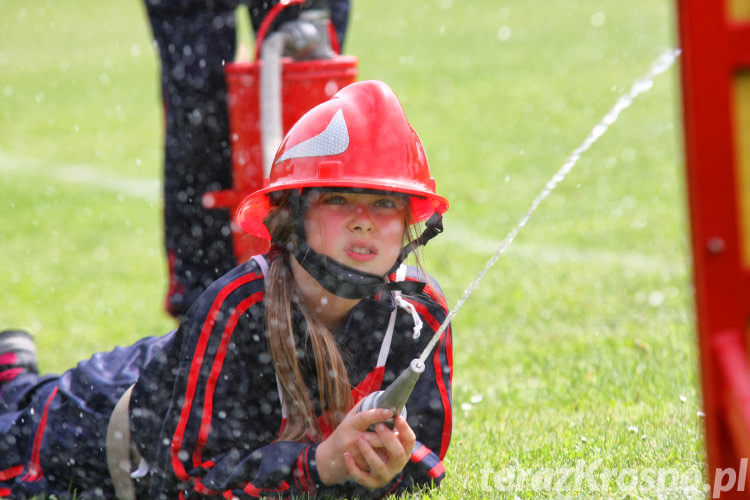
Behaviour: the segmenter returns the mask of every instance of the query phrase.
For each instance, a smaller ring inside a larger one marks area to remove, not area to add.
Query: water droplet
[[[326,96],[333,96],[338,90],[338,85],[336,81],[332,80],[331,80],[326,83],[326,84],[324,88],[324,93],[325,91]]]
[[[649,294],[648,301],[649,305],[654,306],[652,307],[657,307],[663,304],[664,300],[664,296],[663,292],[659,291],[654,291]]]
[[[591,25],[595,27],[599,27],[603,26],[606,20],[606,15],[602,12],[600,11],[595,13],[591,16],[590,21]]]

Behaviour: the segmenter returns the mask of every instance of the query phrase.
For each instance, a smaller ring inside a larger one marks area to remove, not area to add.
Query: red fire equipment
[[[258,56],[269,27],[279,10],[289,5],[303,3],[298,0],[291,0],[277,4],[265,18],[257,33],[255,60],[250,62],[238,62],[227,64],[225,68],[228,92],[228,101],[231,137],[233,178],[233,189],[206,193],[203,199],[204,205],[210,208],[228,208],[232,216],[232,231],[235,257],[241,262],[268,249],[268,241],[245,233],[234,220],[235,208],[245,196],[263,187],[264,175],[261,126],[260,83],[263,62]],[[331,58],[321,59],[299,60],[286,57],[281,59],[281,99],[283,134],[309,109],[326,100],[343,87],[354,81],[357,75],[357,58],[336,53]],[[336,50],[338,45],[333,36],[331,45]]]
[[[747,459],[750,455],[750,367],[748,355],[748,328],[750,324],[750,2],[746,0],[677,0],[682,57],[682,75],[686,169],[692,240],[697,328],[700,355],[710,494],[724,498],[747,498],[750,494],[750,480],[742,475],[747,473]]]

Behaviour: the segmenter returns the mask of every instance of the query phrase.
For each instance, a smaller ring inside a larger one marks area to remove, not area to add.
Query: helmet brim
[[[264,188],[249,195],[239,204],[235,214],[235,220],[246,233],[268,240],[272,239],[263,221],[272,207],[269,198],[270,194],[292,189],[298,189],[320,187],[337,188],[358,188],[382,191],[384,186],[374,183],[369,185],[360,181],[353,183],[344,179],[334,182],[321,180],[320,182],[310,181],[297,185],[293,183]],[[406,187],[388,185],[388,191],[409,195],[409,204],[410,220],[414,223],[422,222],[428,219],[435,213],[443,214],[449,209],[449,203],[446,198],[428,191],[420,191]]]

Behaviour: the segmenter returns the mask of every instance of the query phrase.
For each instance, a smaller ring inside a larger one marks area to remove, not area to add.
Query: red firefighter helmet
[[[435,213],[442,214],[448,209],[448,201],[436,193],[434,180],[430,174],[428,162],[421,141],[410,125],[396,96],[387,84],[377,81],[364,81],[348,85],[335,94],[330,100],[316,106],[301,117],[286,135],[275,156],[269,178],[265,179],[264,187],[246,197],[240,204],[236,213],[236,221],[247,232],[270,240],[270,236],[262,221],[270,209],[269,194],[284,190],[317,187],[334,187],[361,188],[409,194],[411,222],[425,221]]]

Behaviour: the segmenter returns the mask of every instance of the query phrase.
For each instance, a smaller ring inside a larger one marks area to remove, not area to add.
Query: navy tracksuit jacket
[[[126,388],[135,383],[130,405],[130,421],[133,440],[148,465],[148,474],[134,481],[140,498],[238,497],[323,495],[376,497],[439,481],[444,477],[443,459],[451,437],[452,346],[450,328],[445,331],[407,405],[408,420],[418,439],[407,467],[388,486],[374,492],[352,483],[330,487],[321,484],[314,459],[317,443],[277,441],[282,424],[282,405],[266,339],[263,273],[252,259],[218,280],[195,302],[179,329],[164,336],[146,338],[129,347],[98,354],[59,377],[24,375],[4,385],[0,393],[0,496],[23,498],[42,493],[81,498],[112,498],[114,493],[105,458],[105,429],[113,407]],[[428,285],[419,296],[406,296],[424,322],[420,336],[414,339],[412,315],[396,306],[390,294],[364,299],[352,310],[342,331],[336,333],[356,399],[388,385],[423,349],[448,312],[439,288]],[[295,311],[293,319],[301,368],[310,386],[312,402],[317,402],[316,372],[311,347],[304,339],[305,323],[302,314]],[[385,367],[376,367],[390,317],[396,308],[395,324]]]

